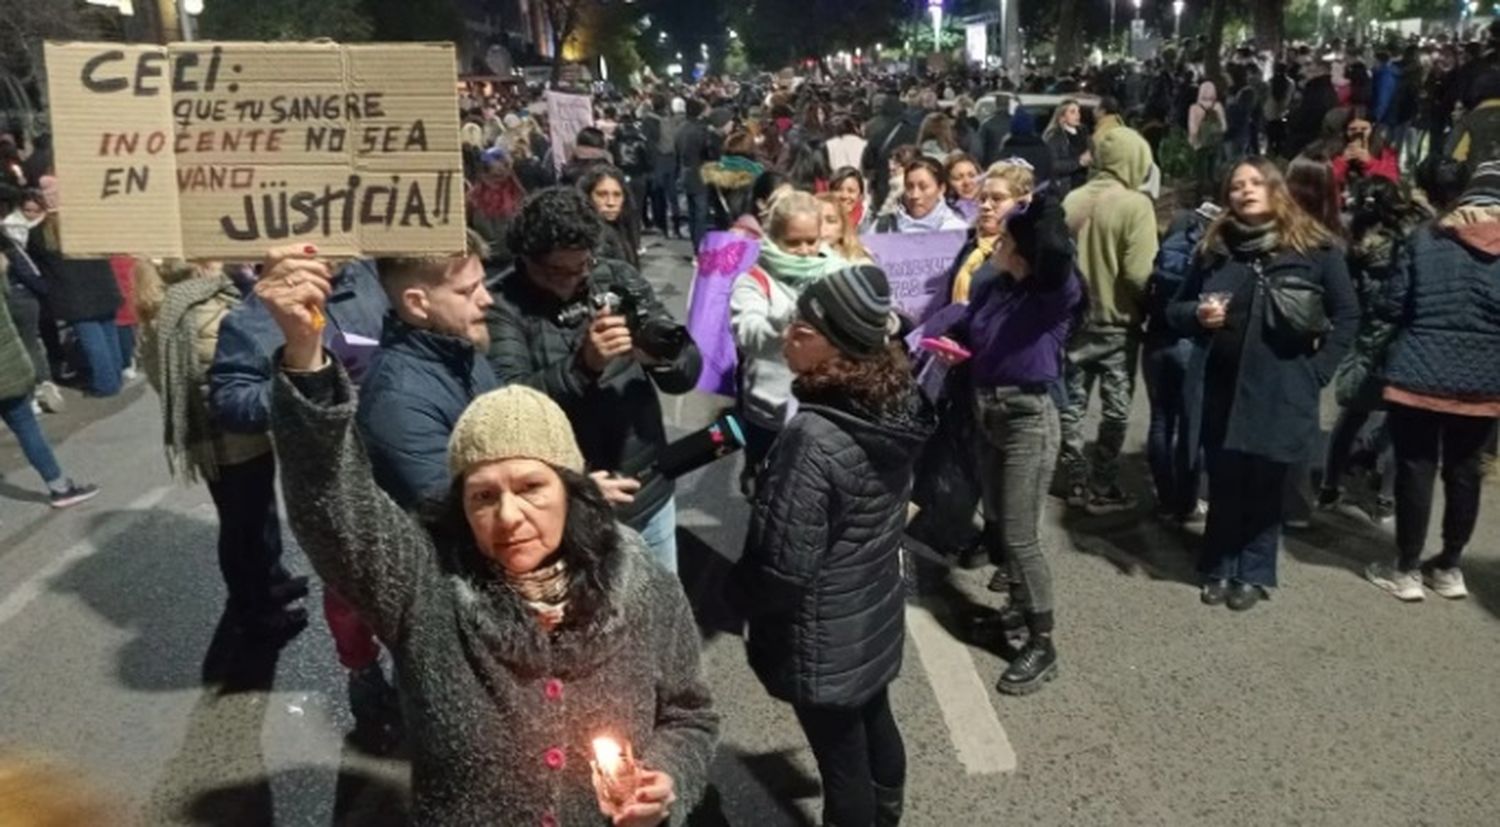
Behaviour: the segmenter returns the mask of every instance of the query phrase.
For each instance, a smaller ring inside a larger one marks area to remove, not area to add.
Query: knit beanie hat
[[[799,318],[816,329],[844,354],[855,359],[868,359],[879,355],[888,343],[892,328],[892,306],[890,289],[886,275],[877,267],[870,265],[858,265],[837,270],[808,286],[798,299]]]
[[[1459,201],[1464,204],[1475,206],[1493,206],[1500,205],[1500,161],[1486,161],[1476,166],[1468,179]]]
[[[477,464],[515,458],[535,459],[556,467],[584,473],[585,464],[569,421],[561,408],[546,395],[524,385],[509,385],[479,396],[469,405],[459,419],[449,441],[448,458],[451,477],[459,477]]]

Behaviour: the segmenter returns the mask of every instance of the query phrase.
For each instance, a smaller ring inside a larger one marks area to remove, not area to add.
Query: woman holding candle
[[[1193,267],[1166,313],[1171,325],[1196,343],[1185,387],[1190,399],[1201,399],[1201,409],[1190,413],[1190,433],[1197,435],[1205,452],[1209,482],[1209,509],[1199,564],[1202,602],[1244,612],[1267,597],[1276,584],[1283,501],[1280,492],[1292,467],[1309,459],[1318,437],[1320,393],[1353,341],[1360,313],[1342,252],[1327,229],[1296,203],[1276,165],[1263,158],[1249,158],[1235,164],[1223,196],[1229,209],[1211,224],[1197,250]]]
[[[899,549],[916,457],[932,429],[931,416],[916,391],[904,352],[891,338],[891,293],[884,273],[871,265],[842,268],[808,285],[796,301],[797,315],[784,336],[784,351],[799,409],[776,440],[759,483],[745,550],[731,579],[737,590],[731,596],[748,620],[747,653],[752,668],[771,695],[791,704],[813,750],[823,782],[823,824],[843,826],[897,825],[902,808],[906,760],[902,739],[890,709],[887,688],[900,671],[904,634],[904,595]]]
[[[353,389],[337,362],[326,357],[311,318],[329,294],[329,270],[310,247],[274,251],[255,290],[286,336],[271,410],[291,525],[319,575],[349,600],[394,654],[412,756],[413,824],[587,824],[606,814],[614,825],[648,827],[685,814],[702,791],[717,732],[717,717],[699,671],[698,631],[678,580],[650,561],[639,536],[616,523],[601,488],[584,476],[583,461],[565,414],[545,396],[515,385],[479,397],[459,420],[449,445],[452,490],[421,519],[403,512],[376,485],[354,429]],[[608,795],[591,768],[592,740],[603,735],[633,746],[635,773],[627,796]]]

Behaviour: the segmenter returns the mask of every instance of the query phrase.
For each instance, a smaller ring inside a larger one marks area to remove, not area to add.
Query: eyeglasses
[[[539,258],[532,260],[531,264],[545,279],[556,281],[563,281],[579,278],[591,272],[597,264],[597,260],[594,254],[590,254],[577,265],[566,264],[560,265],[549,263],[546,258]]]

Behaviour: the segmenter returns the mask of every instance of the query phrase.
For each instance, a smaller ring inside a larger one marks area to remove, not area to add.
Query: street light
[[[1340,20],[1344,7],[1340,4],[1335,4],[1332,8],[1332,20],[1331,35],[1337,38]]]
[[[1142,0],[1133,0],[1134,12],[1133,22],[1130,36],[1128,40],[1127,52],[1133,52],[1135,32],[1140,19],[1140,15],[1142,4]]]
[[[1180,24],[1182,14],[1185,8],[1185,4],[1184,0],[1174,0],[1173,4],[1174,20],[1174,40],[1180,40]]]
[[[1108,42],[1111,49],[1117,44],[1115,40],[1116,32],[1116,0],[1110,0],[1109,33],[1109,38]]]
[[[942,51],[942,0],[927,0],[927,14],[933,15],[933,51]]]
[[[1316,31],[1319,40],[1321,40],[1322,30],[1322,23],[1323,11],[1328,0],[1317,0]]]

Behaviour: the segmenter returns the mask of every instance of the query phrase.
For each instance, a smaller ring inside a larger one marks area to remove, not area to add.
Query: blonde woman
[[[740,406],[746,430],[747,472],[751,473],[763,462],[787,417],[792,378],[782,351],[782,338],[795,317],[797,299],[810,284],[848,263],[822,240],[822,205],[809,193],[790,191],[774,199],[764,217],[765,235],[757,264],[736,279],[731,296],[731,325],[740,361]]]
[[[967,303],[971,291],[973,277],[983,263],[993,255],[1005,236],[1005,218],[1029,197],[1035,185],[1033,168],[1022,159],[1007,159],[995,163],[984,175],[976,197],[977,215],[968,240],[955,261],[955,266],[950,277],[950,296],[954,303]]]
[[[874,259],[861,242],[851,218],[844,210],[840,194],[829,192],[814,196],[821,206],[821,239],[838,254],[851,263],[858,264],[874,264]]]

